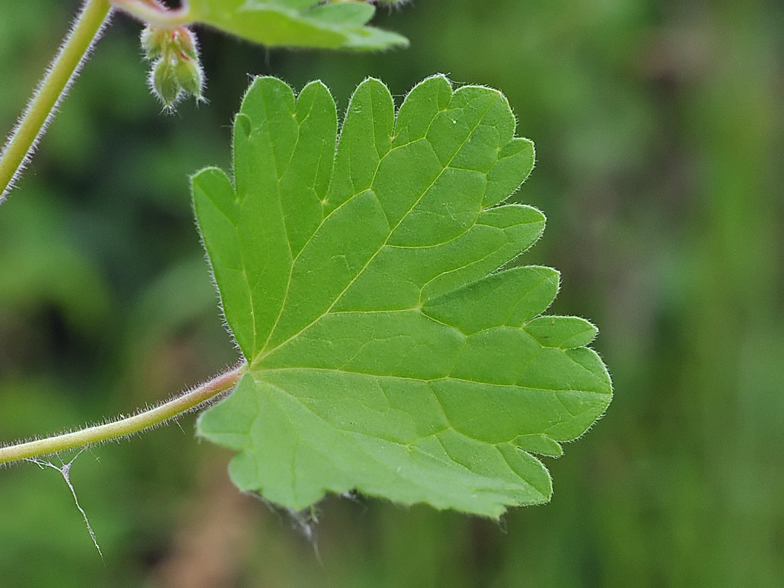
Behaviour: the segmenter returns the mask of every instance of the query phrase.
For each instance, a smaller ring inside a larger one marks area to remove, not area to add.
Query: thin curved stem
[[[71,83],[75,79],[84,60],[110,16],[111,6],[108,0],[87,0],[77,18],[73,27],[11,135],[0,156],[0,205],[32,154],[48,123]]]
[[[0,447],[0,465],[100,443],[119,439],[151,428],[191,411],[208,402],[235,386],[247,369],[247,363],[242,365],[220,375],[200,386],[151,409],[143,411],[133,416],[119,419],[113,422],[85,428],[79,431],[58,435],[43,439]]]
[[[114,5],[122,10],[144,22],[153,26],[163,28],[174,28],[189,25],[192,21],[190,9],[187,2],[183,1],[179,9],[168,9],[156,0],[111,0]]]

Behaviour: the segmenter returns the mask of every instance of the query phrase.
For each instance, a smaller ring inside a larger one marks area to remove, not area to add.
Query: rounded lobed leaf
[[[289,508],[305,509],[327,493],[354,490],[407,504],[420,503],[495,517],[511,506],[546,502],[552,493],[549,472],[533,454],[559,456],[562,442],[580,437],[607,408],[612,392],[609,375],[596,353],[587,348],[597,329],[580,318],[541,316],[557,294],[560,275],[554,270],[533,265],[503,269],[540,238],[546,221],[540,210],[504,201],[525,181],[534,164],[533,143],[515,136],[515,120],[503,94],[488,88],[467,85],[455,91],[444,76],[436,76],[416,85],[396,113],[392,97],[381,81],[366,79],[354,93],[339,135],[335,103],[321,83],[310,84],[297,96],[285,83],[273,78],[256,78],[246,95],[234,129],[234,181],[212,167],[193,177],[194,206],[229,326],[251,368],[230,397],[199,418],[199,434],[238,452],[229,469],[236,485]]]

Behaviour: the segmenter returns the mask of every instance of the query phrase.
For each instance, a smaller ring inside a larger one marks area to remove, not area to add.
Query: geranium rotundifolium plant
[[[456,89],[444,75],[420,82],[397,106],[384,83],[370,78],[356,88],[345,116],[339,116],[331,91],[316,81],[296,92],[282,80],[268,77],[254,79],[233,122],[233,169],[206,168],[191,178],[194,211],[227,324],[241,357],[237,365],[197,388],[130,416],[69,433],[0,447],[0,464],[29,460],[134,434],[199,408],[198,435],[235,452],[229,475],[238,488],[292,510],[308,509],[326,494],[355,491],[405,504],[423,504],[496,518],[509,507],[545,503],[553,487],[542,458],[562,455],[562,444],[580,437],[606,411],[612,396],[611,378],[599,357],[589,346],[598,330],[585,319],[545,314],[558,291],[560,275],[548,267],[525,265],[523,254],[543,235],[545,215],[519,201],[518,190],[534,168],[534,143],[517,135],[517,122],[502,92],[470,84]],[[149,66],[149,87],[168,111],[187,96],[203,101],[205,80],[194,27],[204,25],[265,46],[366,50],[406,46],[404,37],[368,25],[377,7],[400,2],[319,2],[312,0],[190,0],[174,10],[155,0],[87,0],[70,35],[4,149],[0,161],[0,190],[5,196],[31,154],[55,108],[115,8],[142,20],[141,47]]]

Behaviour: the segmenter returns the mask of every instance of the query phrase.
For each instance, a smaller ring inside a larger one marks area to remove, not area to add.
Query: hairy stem
[[[143,411],[131,417],[121,418],[116,421],[38,440],[0,447],[0,465],[100,443],[119,439],[154,427],[188,412],[210,401],[235,386],[247,369],[247,364],[242,365],[220,375],[200,386],[151,409]]]
[[[32,154],[38,141],[43,134],[48,123],[71,83],[78,74],[80,67],[109,17],[111,6],[108,0],[87,0],[73,27],[24,112],[0,155],[0,204]]]
[[[157,0],[111,0],[114,5],[131,15],[148,24],[162,28],[174,28],[187,25],[192,22],[190,10],[187,2],[183,1],[178,9],[168,9],[162,3]]]

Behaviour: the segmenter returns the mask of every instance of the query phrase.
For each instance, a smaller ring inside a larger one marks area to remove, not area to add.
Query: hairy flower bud
[[[179,100],[181,96],[182,90],[176,74],[176,64],[168,59],[160,59],[154,64],[150,81],[153,92],[160,100],[166,108],[172,108]]]
[[[171,31],[171,41],[173,46],[182,53],[194,60],[198,60],[197,41],[194,33],[190,30],[184,27],[180,27]]]
[[[164,29],[155,28],[148,25],[143,30],[141,34],[141,45],[147,59],[155,59],[163,56],[166,50],[168,31]]]
[[[203,75],[202,70],[198,62],[190,58],[178,60],[175,66],[175,73],[179,84],[184,92],[193,96],[200,101],[202,92],[203,80]]]
[[[204,74],[200,64],[195,33],[184,27],[166,29],[146,26],[141,36],[141,44],[147,58],[152,61],[149,77],[149,85],[153,93],[163,104],[167,110],[171,110],[184,95],[191,95],[198,101],[203,101]]]

